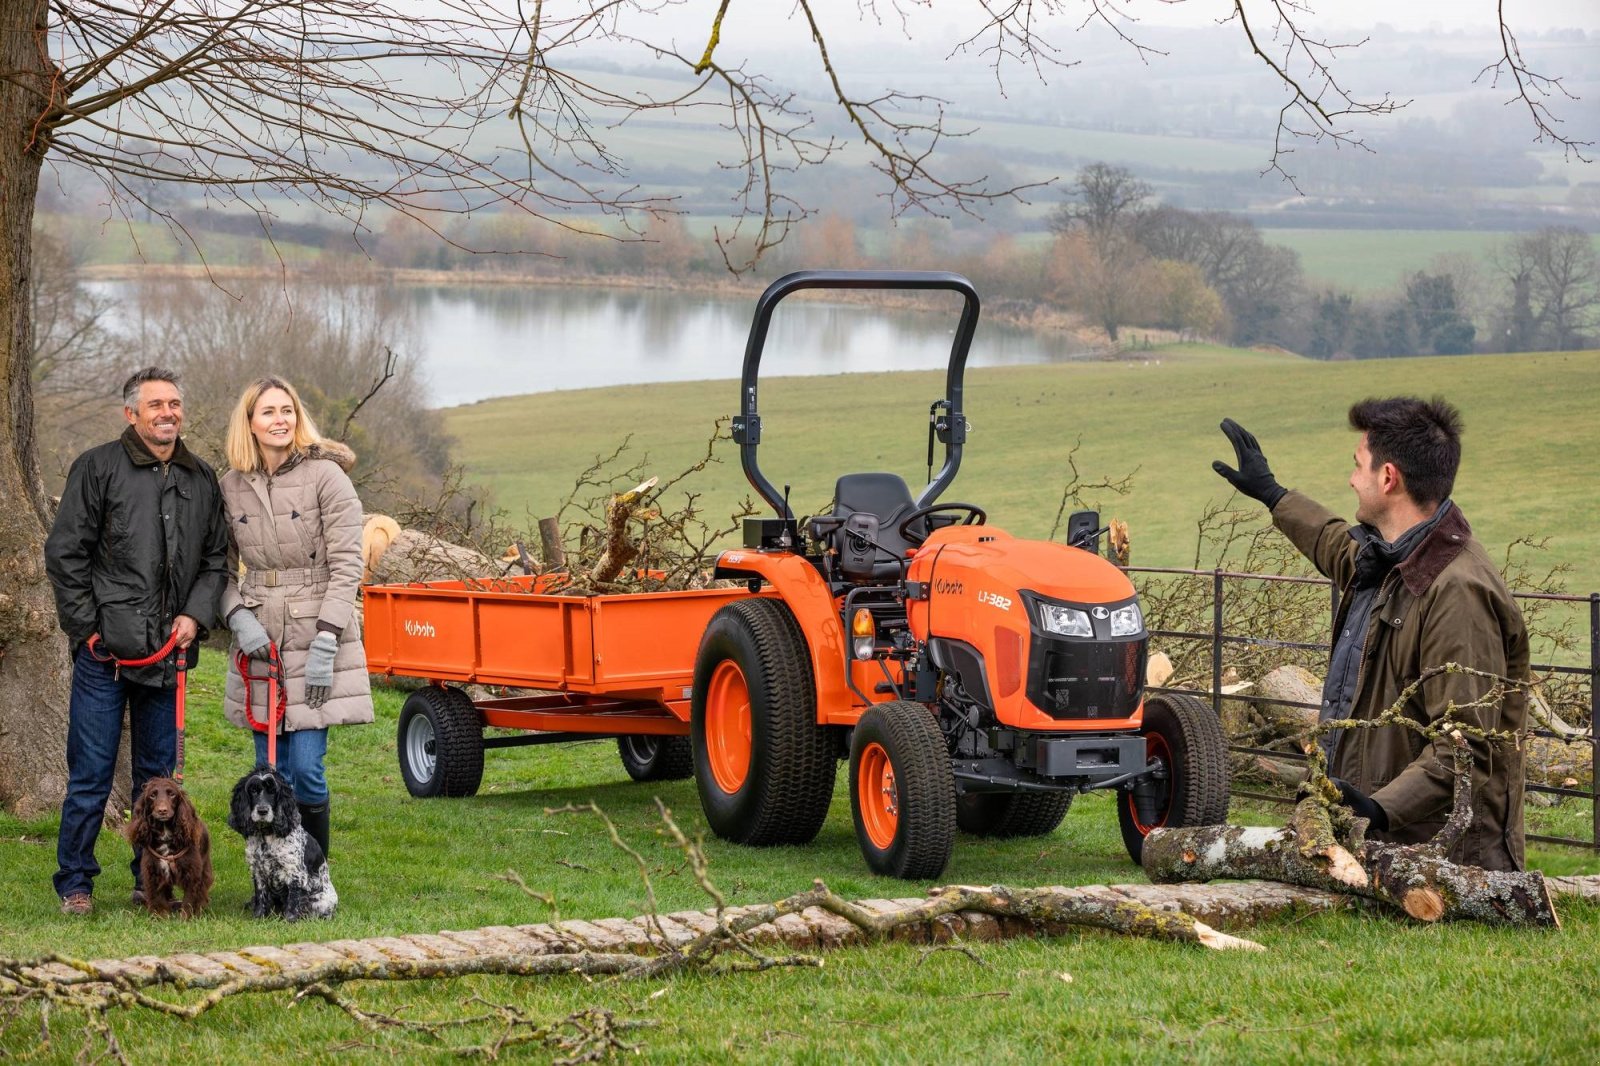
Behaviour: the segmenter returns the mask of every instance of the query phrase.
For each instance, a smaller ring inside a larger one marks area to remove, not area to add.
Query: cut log
[[[1317,725],[1322,683],[1313,673],[1301,667],[1291,664],[1278,667],[1258,679],[1253,690],[1252,706],[1263,724],[1262,743],[1284,738],[1302,742]],[[1313,705],[1309,707],[1287,706],[1274,700]]]
[[[372,584],[398,584],[439,580],[455,580],[499,576],[503,570],[495,561],[474,549],[450,543],[417,530],[404,530],[396,536],[372,567]]]
[[[614,495],[607,506],[603,546],[596,562],[589,572],[589,579],[597,584],[613,581],[637,555],[639,549],[628,537],[628,526],[637,511],[646,501],[648,492],[657,484],[659,478],[653,477],[630,490]]]

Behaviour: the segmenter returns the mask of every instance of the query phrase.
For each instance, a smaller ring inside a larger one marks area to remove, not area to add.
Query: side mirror
[[[1103,531],[1100,526],[1098,512],[1093,510],[1082,510],[1071,513],[1068,520],[1066,541],[1068,545],[1098,554],[1100,536]]]

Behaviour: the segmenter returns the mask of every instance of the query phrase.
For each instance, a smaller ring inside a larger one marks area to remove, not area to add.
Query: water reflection
[[[450,406],[503,395],[636,383],[735,378],[739,375],[755,301],[749,296],[719,297],[657,290],[494,286],[416,286],[396,289],[395,298],[409,311],[421,349],[419,362],[438,405]],[[853,372],[942,368],[946,364],[960,301],[950,293],[930,293],[926,309],[886,310],[805,298],[784,300],[774,316],[762,365],[763,375],[792,376]],[[1034,335],[981,322],[968,365],[977,366],[1051,362],[1082,355]],[[103,283],[95,287],[116,294],[125,283]]]

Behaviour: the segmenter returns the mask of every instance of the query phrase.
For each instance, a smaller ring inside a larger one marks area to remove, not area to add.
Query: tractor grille
[[[1027,686],[1027,698],[1044,713],[1057,720],[1126,718],[1133,714],[1141,697],[1147,647],[1147,637],[1124,641],[1076,641],[1035,634],[1030,650]]]

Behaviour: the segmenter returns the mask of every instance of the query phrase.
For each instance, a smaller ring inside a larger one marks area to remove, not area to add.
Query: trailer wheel
[[[1068,791],[1009,793],[982,792],[962,794],[957,801],[957,826],[963,832],[984,837],[1003,838],[1043,836],[1055,831],[1068,812],[1075,794]]]
[[[789,608],[777,599],[753,598],[723,606],[709,622],[697,654],[691,708],[692,763],[707,824],[722,838],[741,844],[761,846],[808,843],[818,834],[830,806],[837,766],[828,731],[817,724],[813,676],[805,639]]]
[[[937,877],[948,863],[954,844],[956,815],[955,786],[945,741],[932,714],[920,704],[896,700],[869,708],[859,720],[852,741],[849,774],[853,818],[859,844],[871,870],[880,874],[912,881]]]
[[[630,777],[636,781],[679,780],[693,776],[692,750],[688,737],[679,736],[630,735],[617,737],[620,758]]]
[[[1168,777],[1136,785],[1134,790],[1118,792],[1118,816],[1124,843],[1133,862],[1140,863],[1145,836],[1154,828],[1221,824],[1226,821],[1229,802],[1226,742],[1217,715],[1207,703],[1188,695],[1163,694],[1147,698],[1144,705],[1144,727],[1148,758],[1160,758],[1168,769]],[[1139,791],[1144,789],[1154,807],[1154,818],[1140,818]]]
[[[467,695],[459,689],[429,685],[412,693],[403,706],[398,722],[397,747],[401,772],[409,794],[416,797],[467,797],[475,794],[481,782],[484,763],[484,752],[481,723],[476,709]]]

